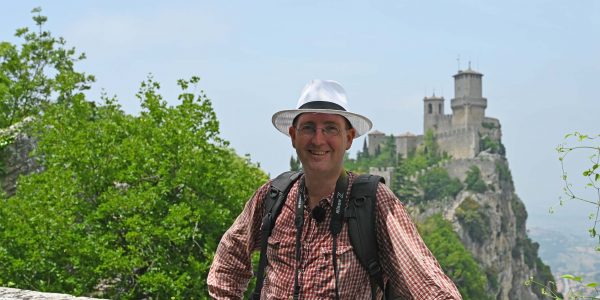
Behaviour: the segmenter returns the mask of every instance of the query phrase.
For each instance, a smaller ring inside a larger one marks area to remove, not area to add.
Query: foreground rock
[[[96,299],[98,298],[77,297],[69,295],[64,294],[52,293],[44,293],[32,291],[0,287],[0,300],[75,300]]]

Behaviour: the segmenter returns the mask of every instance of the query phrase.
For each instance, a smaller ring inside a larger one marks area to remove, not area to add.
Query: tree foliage
[[[426,244],[438,261],[444,271],[458,287],[463,299],[492,299],[485,290],[488,284],[485,273],[475,260],[470,252],[465,248],[457,234],[453,231],[451,223],[443,218],[440,214],[436,214],[418,226],[421,235]]]
[[[301,164],[300,160],[293,155],[290,158],[290,170],[293,171],[298,171],[302,168],[302,164]]]
[[[423,191],[423,200],[428,201],[436,199],[442,199],[448,197],[455,197],[462,188],[462,185],[459,179],[450,177],[446,169],[439,167],[434,167],[429,170],[419,177],[418,180],[419,185]]]
[[[465,198],[457,208],[455,213],[458,220],[461,223],[472,240],[481,244],[484,240],[488,238],[491,232],[491,226],[489,218],[484,210],[476,200],[469,196],[470,197]]]
[[[1,113],[14,121],[25,115],[37,114],[41,110],[28,132],[37,142],[37,150],[33,154],[42,168],[39,172],[20,177],[15,196],[0,198],[0,285],[34,290],[123,299],[207,298],[205,279],[219,240],[252,193],[268,177],[246,157],[238,157],[219,136],[219,124],[209,99],[203,92],[193,92],[200,81],[197,77],[177,82],[182,89],[177,106],[169,106],[159,93],[160,85],[151,78],[142,83],[138,96],[143,110],[139,116],[127,115],[113,98],[104,97],[99,105],[88,101],[81,91],[89,78],[71,69],[78,58],[73,56],[74,50],[60,50],[65,41],[51,39],[49,31],[30,35],[26,28],[17,32],[25,36],[24,51],[3,43],[3,57],[26,51],[27,63],[17,63],[13,60],[3,60]],[[43,71],[36,72],[38,66],[55,66],[57,71],[52,78]],[[41,26],[46,18],[38,15],[35,22]]]
[[[89,84],[94,81],[94,77],[81,72],[75,71],[74,66],[76,62],[86,58],[84,54],[77,54],[74,48],[66,48],[66,41],[61,37],[56,38],[48,31],[44,30],[43,26],[48,19],[44,16],[40,15],[41,9],[37,8],[32,11],[34,15],[33,19],[37,27],[37,32],[25,27],[17,30],[15,36],[23,40],[21,45],[17,46],[7,42],[0,42],[0,128],[5,128],[27,116],[35,115],[47,104],[53,99],[57,101],[65,101],[77,94],[89,88]]]
[[[470,168],[467,172],[465,180],[466,188],[468,190],[473,191],[477,193],[482,193],[486,191],[487,187],[485,183],[481,177],[481,172],[479,168],[475,165],[474,165],[470,167]]]
[[[221,235],[241,209],[243,203],[267,176],[246,159],[238,157],[218,135],[218,121],[205,94],[197,96],[186,91],[188,84],[197,84],[198,77],[179,82],[185,92],[180,95],[181,104],[170,108],[158,93],[159,84],[150,79],[143,83],[139,95],[144,110],[138,118],[122,112],[114,100],[108,99],[99,107],[77,96],[71,103],[59,103],[49,107],[35,128],[34,134],[39,140],[36,156],[41,158],[45,171],[22,178],[15,196],[4,201],[0,211],[0,265],[3,271],[0,275],[0,283],[12,282],[18,287],[44,291],[59,291],[80,295],[103,289],[103,296],[129,298],[201,297],[206,290],[204,279]]]

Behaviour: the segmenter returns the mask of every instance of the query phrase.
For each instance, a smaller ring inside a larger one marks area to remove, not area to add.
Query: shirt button
[[[288,299],[289,300],[293,300],[293,296],[289,296]]]

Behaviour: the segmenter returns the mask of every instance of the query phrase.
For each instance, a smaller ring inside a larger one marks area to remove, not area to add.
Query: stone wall
[[[478,128],[470,127],[466,128],[458,129],[445,132],[441,132],[436,135],[436,140],[440,150],[447,153],[456,159],[473,158],[479,153],[479,133]]]
[[[423,135],[415,135],[408,133],[395,137],[396,149],[396,154],[400,155],[404,158],[408,157],[408,155],[416,150],[418,146],[422,143],[423,139]]]
[[[383,177],[385,181],[386,185],[391,186],[392,184],[392,175],[394,171],[394,167],[382,167],[384,168],[378,167],[380,168],[374,167],[370,167],[369,169],[369,173],[373,175],[377,175]]]

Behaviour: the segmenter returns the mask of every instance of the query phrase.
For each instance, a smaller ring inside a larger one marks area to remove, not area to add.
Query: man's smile
[[[312,155],[321,156],[322,156],[328,153],[329,151],[312,150],[308,150]]]

